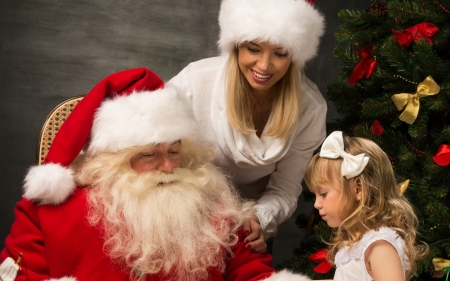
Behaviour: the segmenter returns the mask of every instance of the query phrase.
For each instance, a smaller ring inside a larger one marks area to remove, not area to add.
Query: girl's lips
[[[250,70],[252,76],[255,81],[263,83],[269,81],[273,75],[267,74],[263,74],[253,71],[255,70]]]

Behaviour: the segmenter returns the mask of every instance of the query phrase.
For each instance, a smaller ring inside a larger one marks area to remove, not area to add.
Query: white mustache
[[[175,170],[171,172],[173,173],[169,173],[158,171],[153,171],[149,173],[153,178],[153,182],[154,182],[159,186],[168,184],[175,183],[180,181],[180,178],[176,171]]]

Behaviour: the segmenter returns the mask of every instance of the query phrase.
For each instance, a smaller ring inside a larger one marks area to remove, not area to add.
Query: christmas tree
[[[377,143],[389,156],[402,192],[415,207],[420,223],[418,239],[429,244],[429,255],[418,263],[418,275],[412,280],[432,280],[443,279],[450,268],[450,69],[450,2],[431,0],[377,0],[366,10],[343,10],[339,12],[340,25],[335,35],[340,44],[333,52],[342,67],[338,76],[339,82],[328,85],[326,91],[329,100],[333,102],[342,117],[327,124],[328,133],[338,129],[350,135],[371,139]],[[323,258],[327,245],[323,241],[330,241],[331,229],[319,217],[315,209],[309,215],[299,215],[296,220],[298,227],[305,230],[305,236],[294,250],[293,258],[281,264],[279,268],[289,268],[307,274],[314,279],[333,279],[334,269]],[[306,201],[314,201],[314,196],[306,190],[303,194]]]

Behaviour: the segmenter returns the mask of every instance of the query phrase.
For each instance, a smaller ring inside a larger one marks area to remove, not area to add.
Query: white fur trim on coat
[[[219,48],[223,54],[228,54],[238,45],[247,41],[261,41],[268,42],[281,46],[287,50],[298,68],[303,68],[305,63],[316,55],[318,49],[320,38],[324,32],[324,17],[316,10],[312,4],[308,3],[304,0],[223,0],[221,5],[219,17],[220,31],[220,38],[218,42]]]
[[[268,278],[267,278],[262,281],[304,281],[311,280],[310,278],[306,276],[301,274],[297,274],[293,273],[286,269],[284,269],[284,270],[274,273]]]
[[[77,281],[77,279],[73,277],[64,277],[60,278],[54,278],[46,280],[43,281]]]
[[[58,164],[48,163],[48,164],[31,167],[26,176],[24,182],[24,197],[33,201],[37,201],[41,204],[52,204],[57,205],[65,201],[65,199],[71,195],[76,188],[76,183],[75,185],[72,169],[64,167]]]
[[[166,87],[166,88],[154,91],[148,91],[134,92],[129,95],[119,96],[111,100],[105,100],[97,112],[94,121],[91,133],[91,140],[86,153],[91,156],[103,152],[116,152],[128,147],[162,143],[172,142],[185,138],[198,138],[197,125],[194,119],[190,104],[187,98],[179,93],[175,87]]]

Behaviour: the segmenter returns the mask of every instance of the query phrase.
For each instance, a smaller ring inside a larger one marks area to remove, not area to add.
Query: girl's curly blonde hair
[[[369,157],[368,164],[360,175],[355,178],[347,179],[341,175],[342,158],[335,159],[323,158],[316,154],[310,161],[305,173],[305,181],[310,191],[314,192],[318,190],[319,186],[325,183],[341,191],[341,211],[340,216],[343,221],[339,227],[333,230],[327,259],[331,261],[338,250],[345,246],[351,247],[361,240],[364,234],[370,230],[377,230],[381,227],[385,226],[395,230],[404,241],[404,247],[410,267],[406,273],[407,281],[413,276],[417,268],[416,261],[426,255],[428,248],[426,244],[417,244],[416,240],[418,224],[418,220],[412,206],[399,190],[391,163],[385,152],[374,142],[363,138],[344,136],[344,150],[353,155],[364,154]],[[351,195],[350,182],[359,179],[362,189],[360,201],[356,201]]]

